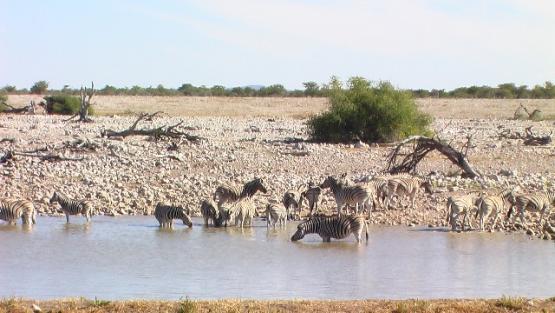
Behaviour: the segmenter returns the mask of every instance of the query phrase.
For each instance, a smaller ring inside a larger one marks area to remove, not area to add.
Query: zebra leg
[[[525,208],[524,207],[520,210],[519,215],[520,219],[523,226],[527,225],[526,224],[525,220],[524,213]]]
[[[69,213],[66,212],[65,214],[66,216],[66,223],[69,223]]]
[[[209,218],[208,217],[204,217],[204,223],[205,227],[208,227],[208,220]]]
[[[544,205],[544,206],[541,212],[540,217],[538,224],[540,226],[541,226],[544,215],[547,209],[547,211],[549,211],[549,207],[548,205]]]

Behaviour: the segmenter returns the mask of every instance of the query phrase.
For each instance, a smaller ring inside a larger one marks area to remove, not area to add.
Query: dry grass
[[[103,115],[128,115],[140,112],[149,112],[162,111],[173,116],[219,116],[242,117],[274,117],[305,118],[324,111],[328,106],[328,101],[324,98],[292,98],[218,97],[152,96],[95,96],[93,101],[96,114]],[[538,109],[542,110],[546,119],[555,119],[555,99],[543,100],[515,100],[477,99],[429,99],[418,99],[417,102],[424,111],[437,118],[492,118],[503,119],[512,118],[514,112],[521,103],[531,110]],[[8,101],[11,105],[22,106],[31,100],[40,101],[41,96],[23,95],[10,95]]]
[[[35,303],[39,305],[43,312],[61,312],[65,313],[92,312],[102,313],[107,312],[174,312],[178,313],[207,312],[358,312],[394,312],[398,313],[411,312],[429,313],[442,312],[448,313],[453,312],[474,313],[489,312],[555,312],[555,302],[550,299],[542,300],[532,300],[505,297],[497,300],[406,300],[398,301],[376,300],[346,301],[305,301],[301,300],[285,301],[222,300],[218,301],[193,301],[189,300],[173,301],[107,301],[80,299],[54,300],[33,302],[28,300],[8,299],[0,301],[0,313],[9,312],[30,312],[31,305]]]

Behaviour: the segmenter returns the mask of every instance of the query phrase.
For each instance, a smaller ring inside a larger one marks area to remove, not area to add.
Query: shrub
[[[43,98],[47,101],[47,112],[53,114],[72,115],[78,113],[81,105],[80,100],[78,97],[66,95],[57,95]],[[89,109],[89,114],[91,113]]]
[[[38,81],[31,87],[30,92],[33,94],[43,94],[47,92],[49,84],[45,81]]]
[[[348,88],[344,89],[340,83],[333,82],[328,85],[328,94],[331,105],[330,110],[309,120],[308,125],[312,138],[317,141],[330,142],[348,142],[358,139],[368,142],[389,142],[397,140],[413,135],[429,135],[428,126],[431,122],[431,117],[418,109],[410,92],[403,91],[396,89],[388,82],[381,82],[375,85],[360,77],[353,77],[348,82]]]

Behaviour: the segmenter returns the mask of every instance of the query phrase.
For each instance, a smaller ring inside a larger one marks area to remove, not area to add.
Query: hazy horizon
[[[529,86],[555,80],[555,42],[551,39],[555,30],[555,1],[495,0],[485,2],[476,0],[461,2],[451,0],[379,1],[283,1],[273,0],[262,2],[243,0],[229,2],[221,0],[199,1],[166,1],[154,4],[147,1],[98,1],[86,3],[65,0],[45,2],[35,1],[0,2],[0,86],[15,85],[19,88],[30,88],[34,82],[46,79],[55,90],[67,85],[75,89],[92,81],[100,88],[106,85],[121,87],[163,85],[168,88],[176,88],[183,84],[237,86],[282,84],[288,89],[301,89],[304,81],[327,82],[333,74],[345,80],[352,76],[362,76],[371,80],[387,80],[399,88],[451,89],[464,86],[479,85],[495,86],[509,82]]]

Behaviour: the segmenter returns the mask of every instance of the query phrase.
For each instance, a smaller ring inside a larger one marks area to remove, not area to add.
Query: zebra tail
[[[446,219],[447,223],[450,223],[451,216],[450,212],[451,213],[452,202],[450,201],[448,201],[447,212],[447,217]]]

